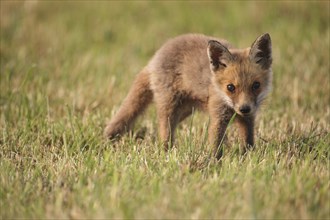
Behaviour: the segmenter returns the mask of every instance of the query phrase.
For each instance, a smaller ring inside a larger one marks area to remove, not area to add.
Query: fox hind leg
[[[174,139],[174,134],[176,126],[178,122],[178,118],[176,116],[175,107],[175,103],[172,103],[175,101],[171,101],[169,100],[165,101],[163,96],[161,101],[157,103],[156,101],[156,105],[158,118],[159,133],[159,136],[161,141],[164,146],[165,150],[167,150],[172,146]]]
[[[159,135],[161,140],[164,145],[166,151],[167,149],[173,145],[175,136],[175,130],[178,124],[193,113],[193,105],[191,101],[185,100],[177,96],[166,96],[165,97],[163,93],[162,96],[155,96],[155,99],[157,110],[159,126]]]

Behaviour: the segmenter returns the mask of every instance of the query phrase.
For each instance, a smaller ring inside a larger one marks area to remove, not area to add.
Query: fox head
[[[244,117],[248,117],[255,114],[264,99],[271,89],[272,77],[272,69],[271,71],[272,58],[271,39],[269,34],[264,34],[256,39],[250,48],[241,50],[235,49],[229,49],[217,41],[211,40],[209,42],[207,51],[210,63],[210,67],[213,74],[212,82],[219,94],[226,103],[228,105],[235,110],[235,112]]]

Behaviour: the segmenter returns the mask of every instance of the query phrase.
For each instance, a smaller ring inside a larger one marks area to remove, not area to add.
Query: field
[[[1,219],[25,218],[78,219],[86,218],[191,219],[211,218],[234,219],[330,219],[330,147],[329,125],[330,119],[330,79],[329,54],[330,48],[329,1],[315,2],[295,1],[291,2],[263,1],[252,2],[238,1],[201,2],[167,1],[162,2],[136,1],[131,2],[103,1],[96,2],[80,1],[65,2],[59,1],[1,1],[0,14],[1,41],[0,48],[0,213]],[[258,119],[256,131],[256,148],[245,155],[240,155],[237,134],[234,125],[228,128],[229,145],[225,149],[223,158],[218,163],[211,155],[212,150],[207,141],[208,115],[197,112],[178,127],[175,147],[166,153],[161,147],[158,139],[156,113],[153,105],[137,122],[133,132],[114,143],[104,139],[102,135],[105,124],[117,111],[137,73],[148,61],[156,50],[169,38],[188,32],[202,33],[227,39],[239,48],[249,47],[258,35],[267,32],[271,34],[273,45],[273,69],[274,75],[273,90]]]

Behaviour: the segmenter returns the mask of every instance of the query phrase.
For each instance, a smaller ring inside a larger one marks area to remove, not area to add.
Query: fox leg
[[[173,145],[175,136],[175,129],[179,122],[180,122],[190,115],[192,111],[192,108],[189,103],[183,100],[180,95],[177,95],[173,92],[169,91],[166,93],[155,93],[155,97],[154,95],[156,105],[158,118],[159,128],[159,136],[161,141],[164,146],[165,150],[166,150]]]
[[[214,153],[215,157],[219,160],[222,156],[223,152],[223,143],[225,142],[226,136],[226,130],[230,121],[230,120],[234,113],[231,109],[224,107],[219,107],[219,105],[212,105],[212,102],[209,107],[210,120],[210,124],[208,129],[209,137],[209,142],[213,147],[214,145]]]
[[[218,160],[222,157],[223,151],[223,143],[225,142],[226,138],[226,129],[228,125],[230,119],[228,120],[224,120],[218,117],[214,118],[211,117],[211,121],[209,127],[209,140],[210,144],[214,146],[214,154]]]
[[[174,143],[175,131],[176,126],[185,119],[193,113],[194,104],[191,100],[182,98],[176,95],[174,99],[168,99],[167,98],[168,102],[164,102],[164,95],[160,103],[159,101],[157,105],[159,124],[159,131],[160,137],[163,143],[166,151]]]
[[[167,149],[172,146],[174,140],[174,136],[175,128],[178,122],[178,119],[175,114],[175,108],[171,107],[172,106],[167,106],[167,110],[165,106],[158,105],[157,108],[158,119],[159,125],[159,134],[161,141],[164,146],[165,150],[169,150]]]
[[[255,118],[254,117],[244,118],[240,116],[238,116],[236,120],[237,126],[238,124],[239,131],[241,138],[245,143],[243,150],[245,153],[246,149],[253,147],[254,143],[254,122]]]

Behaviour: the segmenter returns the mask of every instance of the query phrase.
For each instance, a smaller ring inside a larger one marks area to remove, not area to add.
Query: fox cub
[[[209,142],[214,146],[216,158],[220,158],[222,154],[220,147],[227,126],[234,113],[237,113],[235,119],[240,134],[244,142],[244,148],[254,145],[254,124],[257,111],[271,88],[272,80],[272,52],[270,34],[259,35],[250,48],[242,49],[236,49],[224,40],[198,34],[188,34],[171,39],[162,46],[137,76],[128,94],[117,113],[106,127],[104,133],[107,138],[112,139],[128,131],[137,116],[146,109],[149,103],[153,100],[156,104],[159,126],[159,136],[166,149],[173,143],[176,126],[193,112],[193,108],[208,112],[210,117],[209,134]]]

